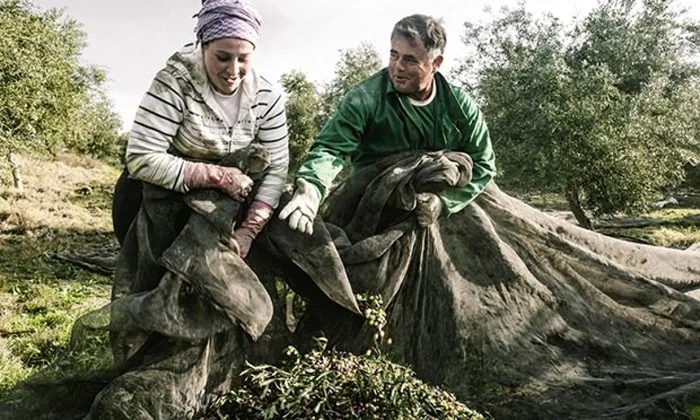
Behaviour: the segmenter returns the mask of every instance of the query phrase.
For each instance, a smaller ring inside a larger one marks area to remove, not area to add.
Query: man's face
[[[214,89],[219,92],[226,95],[232,94],[252,66],[252,58],[254,51],[254,46],[250,42],[235,38],[222,38],[209,42],[203,46],[203,52],[205,67],[209,81]]]
[[[390,59],[388,69],[390,78],[395,90],[419,100],[427,99],[430,96],[433,77],[443,60],[442,54],[432,59],[429,57],[428,52],[420,39],[413,45],[403,35],[395,35],[391,40]]]

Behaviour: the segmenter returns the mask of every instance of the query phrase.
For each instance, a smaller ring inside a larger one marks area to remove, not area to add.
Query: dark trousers
[[[121,246],[129,229],[140,208],[142,200],[142,182],[130,177],[126,169],[124,169],[115,186],[112,207],[112,213],[113,229]]]

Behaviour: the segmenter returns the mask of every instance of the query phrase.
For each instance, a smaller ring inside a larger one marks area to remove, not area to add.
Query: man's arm
[[[335,113],[323,128],[318,138],[312,146],[304,162],[297,172],[297,187],[291,200],[281,211],[279,217],[283,219],[288,219],[290,228],[308,234],[313,234],[313,221],[318,211],[320,203],[327,195],[333,181],[345,164],[345,158],[356,153],[362,135],[366,126],[367,117],[369,114],[362,90],[354,89],[345,96]]]
[[[311,147],[305,160],[297,172],[297,178],[302,178],[316,188],[321,201],[326,197],[333,181],[345,164],[346,158],[355,154],[369,118],[369,109],[362,91],[356,89],[349,92],[340,103],[337,110],[321,131],[318,138]]]
[[[465,94],[457,96],[468,122],[468,130],[462,134],[461,143],[458,150],[465,152],[473,159],[472,179],[469,184],[461,188],[449,188],[439,194],[444,204],[446,214],[450,215],[459,212],[474,200],[486,187],[496,174],[495,157],[492,147],[489,132],[482,113],[474,101]]]

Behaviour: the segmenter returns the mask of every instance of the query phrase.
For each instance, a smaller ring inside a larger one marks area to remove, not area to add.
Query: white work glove
[[[288,222],[291,229],[296,230],[309,235],[313,234],[313,222],[317,214],[320,202],[320,198],[314,186],[301,178],[297,178],[297,187],[292,198],[286,206],[281,211],[279,217],[283,220],[289,218]]]
[[[442,212],[443,204],[440,198],[436,194],[424,192],[416,195],[416,205],[415,212],[418,223],[420,227],[426,227],[434,223],[438,219]]]

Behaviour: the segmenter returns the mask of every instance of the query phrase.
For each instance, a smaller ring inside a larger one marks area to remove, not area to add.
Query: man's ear
[[[439,68],[443,62],[444,58],[442,54],[441,54],[436,57],[436,58],[432,60],[433,70],[433,72],[437,72],[439,69]]]

